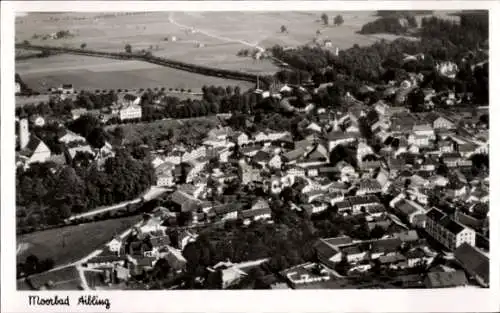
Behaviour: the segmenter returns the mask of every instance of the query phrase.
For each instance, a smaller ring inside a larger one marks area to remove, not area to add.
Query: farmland
[[[365,23],[375,20],[377,16],[371,11],[324,12],[331,18],[338,14],[343,16],[344,22],[341,26],[325,25],[320,21],[321,12],[241,12],[159,12],[133,13],[93,13],[29,14],[16,19],[16,42],[28,41],[36,45],[64,46],[80,48],[83,43],[86,49],[114,52],[124,52],[125,44],[130,44],[133,51],[148,50],[154,55],[178,61],[218,68],[265,75],[276,72],[279,68],[269,59],[255,60],[251,57],[241,57],[236,55],[241,49],[269,48],[277,44],[288,47],[292,47],[311,43],[316,35],[319,42],[330,39],[333,48],[346,49],[355,45],[369,45],[380,39],[393,40],[398,36],[384,34],[364,35],[357,33]],[[40,59],[30,59],[16,62],[16,70],[31,88],[40,91],[66,83],[71,83],[78,89],[111,89],[154,88],[158,87],[188,89],[197,92],[204,85],[238,85],[243,89],[251,87],[249,83],[185,72],[139,61],[114,60],[76,55],[58,55]],[[55,34],[60,31],[69,31],[70,35],[57,39],[46,36]],[[287,32],[280,32],[281,25],[287,27]],[[442,18],[450,12],[437,12]]]
[[[190,89],[194,92],[200,92],[202,85],[237,85],[244,90],[250,88],[253,84],[247,82],[207,76],[164,67],[140,61],[123,61],[81,56],[67,55],[58,55],[40,59],[33,59],[16,62],[16,72],[20,74],[24,82],[31,88],[41,92],[53,87],[57,87],[64,83],[73,84],[77,90],[155,88],[159,87],[185,89]]]
[[[115,14],[79,13],[47,14],[32,14],[16,19],[16,42],[27,40],[34,44],[80,47],[83,43],[90,49],[104,51],[123,52],[126,44],[130,44],[133,50],[151,49],[152,54],[176,60],[214,67],[265,74],[275,72],[278,68],[268,60],[254,60],[250,57],[236,57],[238,50],[257,46],[268,48],[276,44],[287,46],[295,46],[310,43],[316,34],[316,30],[321,30],[321,39],[329,39],[340,49],[348,48],[355,44],[368,45],[379,39],[379,37],[356,34],[363,24],[376,19],[372,12],[357,11],[353,12],[327,12],[331,17],[341,13],[345,21],[342,26],[323,26],[319,19],[321,12],[240,12],[156,12],[129,14],[125,13]],[[59,68],[67,68],[80,63],[80,56],[71,56],[63,59],[58,57],[57,61],[49,61],[48,67]],[[53,34],[62,30],[69,30],[73,35],[59,39],[51,39],[33,38],[33,35]],[[280,25],[286,25],[288,33],[280,33]],[[124,69],[131,67],[136,70],[138,65],[123,64]],[[143,65],[150,71],[152,65]],[[19,67],[21,74],[25,68]],[[108,65],[103,68],[104,73]],[[97,64],[103,65],[100,60]]]
[[[17,245],[23,247],[19,250],[18,261],[23,261],[28,255],[32,254],[36,255],[39,259],[52,258],[57,266],[76,261],[87,255],[107,242],[115,235],[124,231],[140,220],[138,216],[128,217],[90,223],[36,232],[17,237]]]

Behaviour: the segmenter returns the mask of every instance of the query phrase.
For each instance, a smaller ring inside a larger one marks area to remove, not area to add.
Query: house
[[[237,134],[236,141],[237,142],[239,146],[244,146],[250,143],[250,139],[248,135],[246,133],[242,132]]]
[[[284,160],[282,156],[280,155],[275,155],[269,160],[268,165],[270,168],[279,169],[281,169],[283,164],[284,164]]]
[[[88,113],[87,109],[83,108],[77,108],[79,109],[75,109],[71,110],[72,119],[75,120]]]
[[[238,217],[242,219],[245,225],[249,224],[253,221],[270,219],[271,217],[271,210],[267,201],[261,200],[260,200],[249,210],[240,211],[238,215]]]
[[[286,169],[286,174],[291,177],[295,178],[296,177],[305,177],[305,169],[298,166],[291,166]]]
[[[443,153],[441,156],[441,158],[443,162],[446,166],[450,168],[459,166],[459,164],[465,164],[465,163],[461,155],[457,153]]]
[[[196,211],[198,207],[200,204],[200,200],[197,199],[193,196],[181,190],[177,190],[171,195],[171,200],[175,206],[179,207],[182,212],[189,212]]]
[[[88,268],[93,268],[97,267],[101,268],[104,267],[113,268],[117,266],[124,266],[127,260],[127,256],[123,255],[122,256],[114,255],[98,255],[94,257],[93,257],[85,262]]]
[[[239,168],[238,172],[242,183],[244,185],[246,185],[252,182],[262,182],[261,171],[259,168],[254,167],[243,160],[239,162]]]
[[[419,148],[424,147],[429,147],[430,145],[430,139],[428,136],[422,135],[418,135],[414,133],[411,133],[408,138],[408,143],[411,145],[413,145]],[[417,153],[420,151],[418,150],[414,150],[416,151],[409,150],[413,153]]]
[[[442,116],[439,116],[432,121],[432,128],[435,129],[446,129],[448,130],[453,129],[456,127],[454,123],[449,119],[446,118]]]
[[[429,266],[434,259],[434,255],[432,255],[427,251],[421,247],[417,247],[412,249],[405,253],[405,257],[407,262],[407,266],[411,268],[421,265]]]
[[[340,160],[335,166],[337,172],[341,174],[340,175],[341,181],[349,181],[353,178],[356,178],[358,175],[356,171],[352,165],[348,163],[344,160]]]
[[[120,237],[116,236],[108,243],[108,247],[110,251],[117,254],[119,256],[122,249],[123,243]]]
[[[469,276],[474,279],[477,283],[483,287],[487,288],[489,287],[490,265],[489,259],[486,255],[481,252],[476,248],[467,243],[464,243],[455,250],[454,253],[455,258]]]
[[[373,154],[373,150],[368,144],[363,141],[362,141],[358,143],[358,145],[356,155],[357,160],[361,163],[363,161],[364,157],[368,155]]]
[[[340,213],[344,213],[349,211],[353,214],[359,214],[362,208],[368,209],[366,208],[380,204],[379,200],[376,196],[372,195],[366,195],[362,196],[355,196],[347,197],[342,201],[337,202],[335,205]]]
[[[359,137],[360,139],[360,134],[356,132],[350,132],[350,133],[339,131],[330,131],[326,136],[328,143],[328,151],[331,152],[337,145],[350,143],[355,142]]]
[[[311,285],[332,280],[334,280],[330,273],[323,265],[316,263],[309,262],[303,264],[297,265],[287,269],[280,272],[280,276],[284,278],[288,284],[292,289],[296,289],[300,288],[305,285]]]
[[[87,153],[93,156],[95,156],[94,150],[92,148],[89,144],[86,144],[86,142],[82,143],[73,142],[73,143],[68,144],[67,150],[71,159],[74,159],[76,155],[78,152]]]
[[[170,267],[176,272],[182,272],[186,269],[187,261],[182,254],[182,250],[176,249],[170,246],[166,246],[166,247],[161,249],[160,252],[161,256],[165,259],[166,259]]]
[[[443,272],[441,271],[428,273],[424,281],[426,288],[450,288],[463,287],[468,285],[467,278],[464,271],[460,271]]]
[[[476,234],[474,230],[467,227],[456,221],[437,208],[433,208],[427,212],[425,228],[426,232],[436,240],[452,251],[454,250],[464,243],[468,243],[472,246],[475,246],[475,240]]]
[[[357,189],[356,195],[363,195],[375,193],[379,193],[382,191],[382,187],[379,182],[375,179],[364,179],[359,182],[358,191]]]
[[[178,247],[181,251],[185,248],[187,244],[194,242],[197,240],[198,235],[194,233],[190,230],[184,230],[179,234],[178,239],[177,245]]]
[[[119,100],[120,104],[119,115],[120,120],[139,119],[142,117],[142,108],[140,105],[141,97],[135,95],[129,94],[124,94]]]
[[[85,137],[79,135],[71,131],[67,130],[66,130],[64,135],[60,136],[58,139],[58,141],[62,143],[67,144],[75,142],[82,143],[86,143],[87,141],[85,138]]]
[[[176,180],[173,171],[174,173],[175,165],[169,162],[165,162],[155,168],[155,170],[157,181],[156,185],[158,186],[165,187],[171,187],[175,186],[176,182]]]
[[[131,104],[133,105],[124,106],[120,109],[119,113],[119,117],[121,121],[133,119],[141,119],[142,115],[142,107],[138,105],[135,105]]]
[[[210,273],[220,273],[222,282],[221,287],[222,289],[226,289],[242,281],[247,275],[244,271],[235,266],[230,262],[218,262],[215,266],[207,268]]]
[[[403,243],[409,243],[416,242],[420,239],[416,230],[405,230],[393,234],[393,235],[395,238],[399,238]]]
[[[72,84],[63,84],[57,89],[63,94],[72,94],[74,93],[74,89]]]
[[[252,161],[257,163],[258,164],[262,167],[266,167],[269,162],[271,158],[271,155],[268,153],[262,150],[260,150],[252,157]]]
[[[33,163],[43,163],[47,161],[51,156],[51,152],[47,145],[41,140],[35,136],[31,134],[29,141],[26,146],[23,150],[21,150],[20,154],[25,161],[25,165],[28,166]]]
[[[439,140],[437,143],[438,151],[441,153],[452,153],[454,150],[454,145],[452,141],[450,140]]]
[[[426,212],[424,208],[415,202],[410,200],[405,199],[401,199],[393,203],[391,200],[391,207],[393,207],[397,214],[407,222],[415,227],[421,228],[425,227],[426,219]]]
[[[390,175],[390,174],[388,170],[384,168],[380,168],[380,169],[375,179],[379,184],[381,187],[381,191],[384,192],[385,192],[390,184],[390,179],[389,181]]]
[[[239,205],[234,204],[232,203],[228,203],[230,204],[225,204],[213,207],[213,212],[216,217],[221,220],[235,220],[239,217],[238,216]]]
[[[234,132],[233,132],[232,128],[219,126],[210,130],[207,135],[207,138],[213,140],[221,141],[225,141],[233,136]],[[246,137],[248,141],[248,136],[246,136]],[[244,137],[245,136],[241,137],[244,138]]]

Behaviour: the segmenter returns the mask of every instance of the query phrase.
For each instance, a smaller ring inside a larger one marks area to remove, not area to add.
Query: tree
[[[286,26],[284,25],[283,24],[280,28],[281,33],[287,33],[288,31]]]
[[[327,14],[325,13],[324,12],[321,16],[321,19],[324,25],[328,25],[329,23],[329,18]]]
[[[343,24],[344,22],[343,16],[341,15],[337,15],[334,19],[334,25],[339,26]]]
[[[85,49],[87,45],[86,43],[82,43],[80,46],[81,49]]]
[[[371,230],[370,235],[370,237],[373,239],[377,239],[381,238],[385,235],[385,231],[384,228],[378,225],[377,225]]]
[[[126,44],[124,48],[126,53],[130,53],[132,52],[132,48],[130,44]]]

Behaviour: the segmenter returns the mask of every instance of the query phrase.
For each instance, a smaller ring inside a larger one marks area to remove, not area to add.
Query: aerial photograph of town
[[[488,10],[448,11],[424,10],[382,11],[271,11],[29,12],[15,15],[16,249],[17,290],[99,290],[362,289],[489,288],[489,14]]]

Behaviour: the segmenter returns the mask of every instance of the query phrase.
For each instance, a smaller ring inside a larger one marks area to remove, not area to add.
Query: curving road
[[[82,218],[107,212],[124,208],[125,207],[130,204],[135,204],[140,203],[144,198],[144,201],[148,201],[153,199],[166,192],[167,190],[161,187],[152,186],[146,191],[141,195],[135,199],[127,201],[114,205],[101,208],[87,212],[69,217],[67,220],[70,221],[78,218]]]
[[[180,23],[174,20],[173,15],[175,14],[170,13],[168,20],[171,23],[181,28],[186,29],[191,29],[203,35],[223,41],[228,42],[239,43],[249,47],[254,48],[260,51],[262,54],[266,49],[258,45],[258,43],[254,44],[244,40],[232,38],[211,33],[210,33],[205,30],[201,29],[191,26]],[[288,64],[272,56],[269,57],[280,64],[288,66]]]

